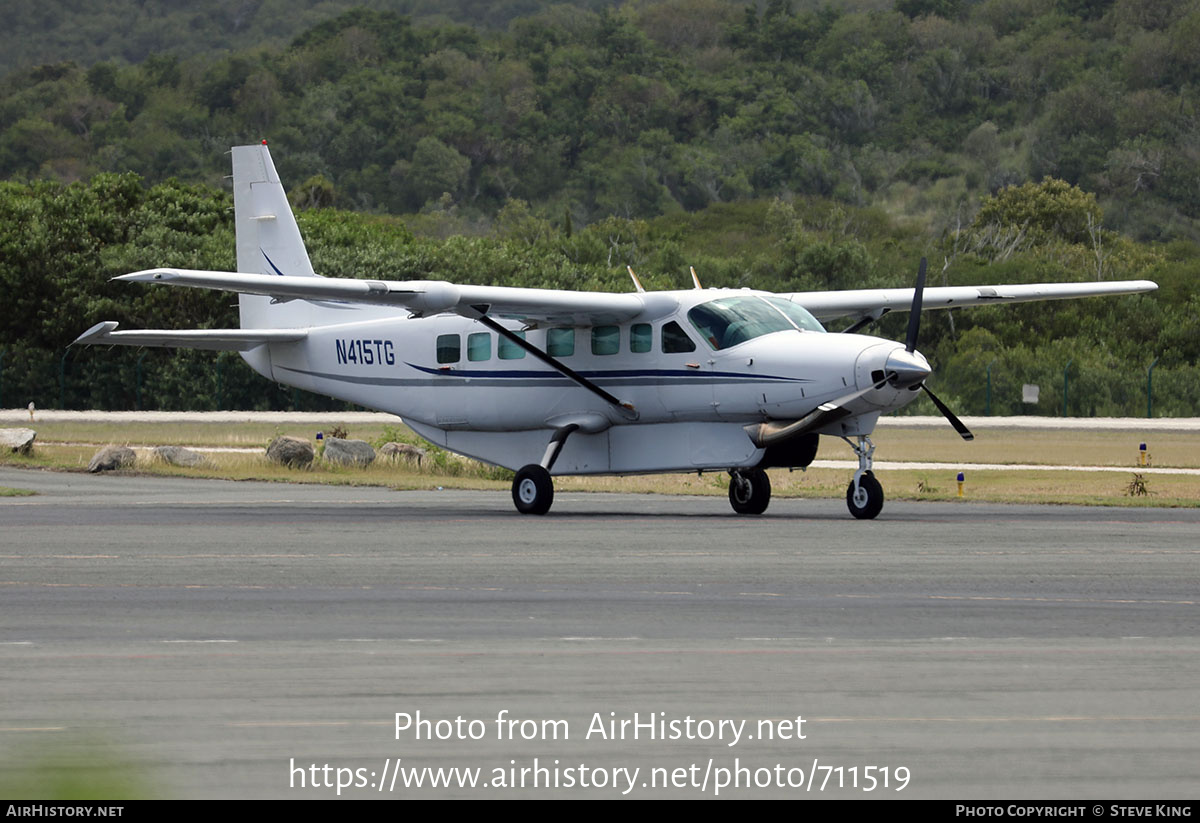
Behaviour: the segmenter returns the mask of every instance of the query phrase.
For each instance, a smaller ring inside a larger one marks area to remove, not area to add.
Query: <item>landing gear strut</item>
[[[762,514],[769,504],[771,493],[770,481],[765,471],[757,469],[736,469],[730,471],[729,499],[732,507],[737,514]]]
[[[554,493],[550,472],[562,449],[569,435],[580,428],[577,424],[570,424],[556,430],[547,446],[546,451],[540,464],[529,464],[521,468],[515,476],[512,487],[512,495],[515,506],[520,513],[542,515],[548,512],[552,504]]]
[[[868,436],[859,435],[856,443],[844,438],[858,457],[860,465],[847,489],[846,499],[849,511],[856,519],[874,519],[881,511],[884,501],[884,494],[881,486],[871,471],[875,447]]]

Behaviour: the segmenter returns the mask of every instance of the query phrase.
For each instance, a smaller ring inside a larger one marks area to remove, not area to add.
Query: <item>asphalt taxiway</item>
[[[617,771],[639,769],[627,797],[712,797],[722,776],[743,782],[720,793],[732,797],[1194,798],[1200,778],[1200,510],[889,503],[875,522],[853,522],[840,501],[774,500],[763,518],[737,518],[722,498],[559,493],[548,517],[520,517],[505,493],[389,490],[0,470],[0,485],[36,490],[37,496],[0,499],[0,776],[19,786],[43,762],[86,773],[102,763],[126,775],[139,792],[166,797],[334,797],[342,777],[349,797],[621,796]],[[480,769],[479,786],[403,788],[423,768]],[[419,713],[435,740],[396,730],[396,716]],[[721,721],[746,721],[738,741],[715,735]],[[595,727],[622,719],[633,722],[618,736]],[[583,774],[611,781],[598,789],[578,786]],[[535,721],[504,730],[499,718]]]

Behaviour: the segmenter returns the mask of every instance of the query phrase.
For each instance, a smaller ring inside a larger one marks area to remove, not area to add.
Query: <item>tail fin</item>
[[[259,145],[241,146],[232,148],[236,239],[238,272],[316,277],[285,193],[265,142]],[[243,329],[301,327],[312,325],[312,306],[304,301],[273,304],[269,297],[241,294],[240,299],[240,324]]]

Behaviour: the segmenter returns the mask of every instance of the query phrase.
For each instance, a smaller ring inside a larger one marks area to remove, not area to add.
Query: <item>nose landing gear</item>
[[[867,435],[858,435],[856,443],[847,438],[843,438],[851,447],[859,459],[859,466],[847,490],[846,498],[849,511],[856,519],[874,519],[881,511],[884,501],[884,494],[881,486],[872,473],[874,445]]]

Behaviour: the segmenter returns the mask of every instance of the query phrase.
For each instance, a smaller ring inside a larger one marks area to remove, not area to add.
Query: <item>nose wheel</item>
[[[737,514],[762,514],[769,504],[771,492],[770,482],[766,472],[760,469],[743,469],[730,471],[729,499],[732,507]]]
[[[884,495],[881,485],[874,477],[872,473],[868,471],[849,484],[846,495],[847,505],[850,512],[856,519],[873,519],[880,513],[884,502]]]
[[[872,473],[874,446],[869,437],[861,435],[856,438],[857,442],[844,438],[854,451],[859,460],[859,467],[847,490],[846,498],[849,511],[857,519],[874,519],[881,511],[884,501],[884,494],[881,486]]]

